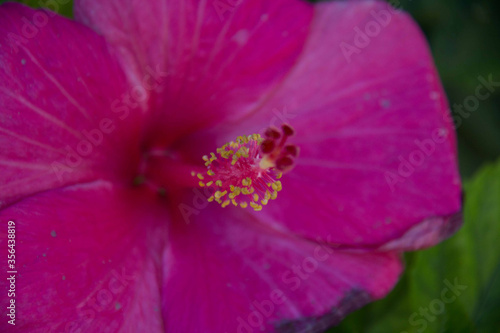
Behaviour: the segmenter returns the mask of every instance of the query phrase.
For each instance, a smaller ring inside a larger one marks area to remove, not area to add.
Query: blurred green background
[[[406,254],[406,271],[393,292],[383,300],[374,303],[348,316],[340,326],[333,328],[328,332],[410,333],[417,332],[500,332],[500,163],[492,164],[500,155],[500,87],[481,103],[458,128],[460,170],[465,183],[466,200],[465,211],[465,226],[452,238],[433,248],[423,251]],[[463,104],[466,98],[475,94],[479,76],[487,78],[491,75],[495,82],[500,82],[500,2],[492,0],[400,0],[399,8],[409,12],[421,26],[429,42],[452,109],[455,104]],[[454,300],[447,303],[443,301],[442,293],[449,283],[463,286],[447,296],[455,296]],[[72,1],[60,6],[59,13],[71,17]],[[45,1],[27,0],[22,2],[36,8]]]

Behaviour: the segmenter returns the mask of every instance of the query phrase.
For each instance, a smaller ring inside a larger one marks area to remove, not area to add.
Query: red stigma
[[[294,160],[298,155],[298,147],[292,144],[285,145],[288,138],[295,133],[291,126],[284,124],[280,130],[273,127],[268,128],[264,133],[265,139],[257,134],[246,136],[241,136],[217,149],[217,154],[212,153],[208,156],[202,156],[208,169],[206,175],[193,173],[191,175],[199,177],[199,186],[213,188],[213,195],[207,200],[219,202],[223,207],[231,204],[245,208],[249,206],[258,211],[271,200],[276,199],[278,193],[283,188],[279,180],[284,172],[291,170],[295,164]]]

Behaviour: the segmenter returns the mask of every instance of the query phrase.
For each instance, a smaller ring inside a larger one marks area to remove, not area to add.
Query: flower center
[[[285,124],[279,129],[270,126],[264,133],[264,138],[257,134],[246,136],[241,136],[217,149],[215,153],[203,156],[207,170],[206,174],[192,172],[192,176],[196,176],[199,180],[199,186],[210,188],[212,195],[208,198],[209,202],[215,201],[225,207],[231,204],[245,208],[249,206],[256,211],[262,210],[263,205],[267,205],[269,201],[277,198],[278,192],[282,190],[282,185],[279,180],[284,173],[292,169],[294,165],[294,160],[298,155],[299,150],[297,146],[292,144],[286,144],[287,139],[295,133],[291,126]]]

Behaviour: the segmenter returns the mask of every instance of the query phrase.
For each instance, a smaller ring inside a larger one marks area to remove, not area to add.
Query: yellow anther
[[[282,190],[282,185],[280,181],[276,181],[276,182],[272,184],[272,189],[279,192],[280,191]]]
[[[217,149],[215,153],[203,156],[203,160],[208,167],[206,173],[201,174],[191,173],[199,178],[201,187],[209,187],[214,194],[208,198],[209,203],[215,201],[226,207],[231,204],[244,208],[250,206],[256,211],[259,211],[272,200],[276,199],[278,192],[282,190],[282,184],[279,180],[282,176],[281,169],[276,166],[276,160],[280,157],[278,148],[285,152],[284,140],[274,142],[277,148],[272,152],[263,153],[264,149],[260,146],[264,140],[258,133],[246,136],[240,136]],[[272,136],[266,130],[266,139],[275,138],[271,128]]]
[[[271,194],[271,199],[274,200],[276,199],[278,194],[276,190]]]
[[[195,176],[196,175],[195,171],[191,171],[191,176]]]
[[[270,194],[269,190],[267,190],[264,197],[265,200],[269,200],[271,197],[271,192]]]
[[[237,142],[241,144],[246,143],[248,143],[248,140],[246,136],[238,136],[237,138]]]
[[[256,211],[260,211],[262,210],[262,206],[254,202],[250,202],[250,206]]]

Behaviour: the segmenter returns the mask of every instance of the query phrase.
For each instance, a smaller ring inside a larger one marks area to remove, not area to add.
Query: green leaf
[[[374,303],[347,317],[342,324],[328,332],[398,333],[429,332],[475,332],[488,333],[499,332],[500,322],[499,310],[500,306],[500,161],[494,165],[490,165],[484,168],[465,186],[466,198],[464,210],[464,226],[456,235],[436,247],[406,255],[406,271],[393,292],[384,299]]]
[[[48,8],[51,10],[56,12],[61,15],[68,17],[73,17],[73,1],[66,1],[68,0],[63,1],[33,0],[15,0],[14,2],[22,3],[30,7],[35,8]],[[0,4],[7,2],[11,2],[14,0],[5,0],[0,0]]]

